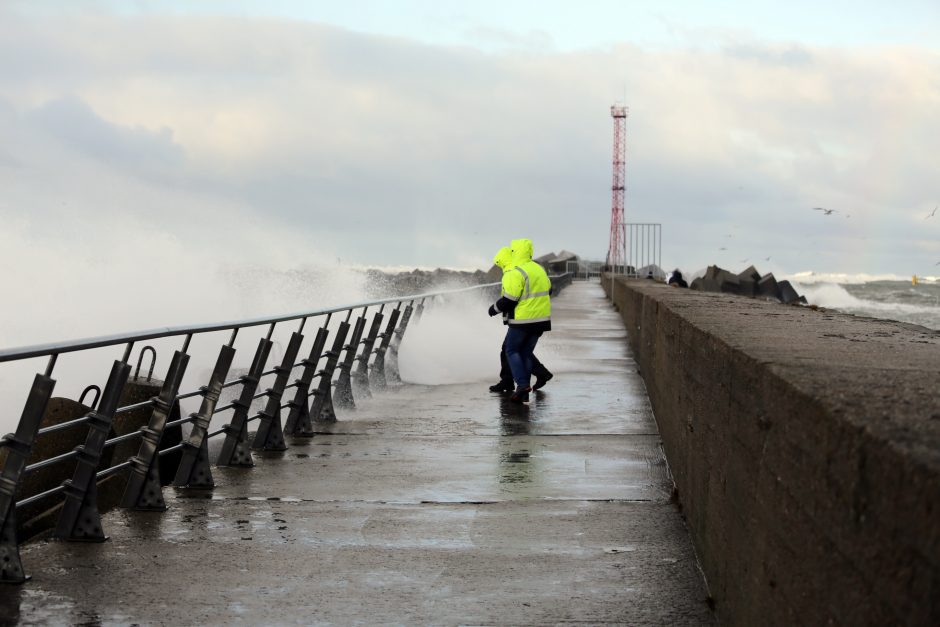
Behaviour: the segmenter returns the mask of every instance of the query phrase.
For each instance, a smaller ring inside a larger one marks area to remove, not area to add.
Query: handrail
[[[438,302],[433,298],[498,287],[497,282],[350,304],[306,312],[217,323],[171,327],[0,350],[0,363],[49,355],[45,373],[36,375],[15,433],[0,438],[7,455],[0,473],[0,527],[15,526],[16,511],[31,515],[35,504],[62,494],[55,537],[66,540],[103,541],[99,504],[95,502],[96,481],[128,470],[120,507],[162,511],[160,458],[180,451],[172,484],[180,488],[212,489],[208,442],[212,437],[225,436],[214,465],[252,467],[251,449],[277,452],[287,448],[284,436],[314,437],[316,421],[336,421],[332,388],[336,387],[337,407],[355,408],[350,378],[352,365],[358,361],[357,387],[370,397],[369,386],[381,391],[390,383],[400,383],[397,354],[409,322],[417,323],[426,307]],[[93,408],[83,416],[39,428],[55,386],[52,376],[58,354],[124,344],[124,357],[113,362],[110,375]],[[148,383],[159,388],[158,395],[120,407],[118,403],[129,381],[131,351],[137,341],[185,335],[183,346],[175,352],[163,381],[151,380],[157,352],[147,345],[140,351],[153,353]],[[209,380],[195,391],[180,391],[190,357],[187,351],[193,334],[232,330],[230,338],[221,347]],[[85,441],[71,450],[30,464],[33,444],[41,436],[87,425]],[[248,372],[227,381],[236,352],[234,344],[239,329],[270,325],[262,334]],[[13,566],[0,569],[0,583],[24,583],[15,534],[0,537],[0,554],[11,557]],[[268,364],[276,324],[302,319],[300,328],[294,330],[278,364]],[[140,439],[137,455],[99,470],[105,449]],[[114,431],[114,416],[147,409],[146,424],[135,428],[142,416],[131,417],[130,431],[108,438]],[[41,470],[39,492],[17,500],[17,490],[23,475]],[[163,447],[165,430],[190,424],[189,434],[178,444]],[[60,479],[46,470],[74,460],[71,479],[53,486]],[[182,418],[179,400],[202,396],[199,411]],[[214,431],[209,430],[214,415],[234,409],[229,423]],[[326,315],[315,334],[302,335],[307,319]],[[224,389],[241,386],[240,394],[222,406],[217,404]],[[570,282],[571,274],[551,276],[560,289]],[[347,312],[344,320],[330,329],[332,313]],[[264,408],[249,416],[253,401],[264,398]],[[275,374],[270,386],[258,391],[260,379]],[[385,304],[396,303],[383,328]],[[247,426],[257,422],[254,441],[250,443]],[[368,337],[362,337],[369,313],[373,319]],[[281,412],[284,408],[291,411],[282,427]],[[298,378],[289,383],[295,368],[303,368]],[[303,346],[308,346],[309,356],[299,354]],[[294,398],[284,397],[289,389]]]
[[[77,351],[168,337],[232,330],[309,318],[375,305],[418,300],[440,295],[456,294],[501,285],[498,283],[488,283],[469,287],[367,301],[311,311],[223,322],[157,328],[125,333],[18,347],[0,350],[0,362],[5,362]]]

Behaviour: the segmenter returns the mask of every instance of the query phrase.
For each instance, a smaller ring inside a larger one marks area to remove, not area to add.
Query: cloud
[[[611,121],[607,109],[626,84],[628,105],[627,220],[663,222],[666,263],[694,268],[715,261],[716,238],[736,228],[735,261],[765,251],[790,269],[911,273],[940,252],[923,236],[922,213],[937,203],[933,148],[940,143],[940,63],[935,53],[916,48],[833,49],[735,39],[717,47],[650,49],[624,44],[602,50],[555,53],[538,37],[497,54],[344,31],[319,24],[268,19],[193,17],[26,17],[8,12],[0,22],[0,99],[8,101],[0,182],[40,214],[65,197],[90,225],[127,212],[158,229],[233,229],[294,234],[311,249],[369,264],[410,265],[487,264],[495,248],[514,236],[531,236],[540,251],[567,249],[598,259],[606,253],[610,200]],[[851,212],[856,222],[820,222],[809,208],[820,205]],[[249,245],[237,253],[247,259],[271,256]],[[8,201],[0,206],[9,216],[21,210]],[[17,173],[16,163],[28,165],[29,178]],[[915,239],[929,244],[906,248]]]
[[[83,101],[73,96],[68,96],[49,101],[30,111],[26,121],[71,147],[81,155],[96,159],[116,169],[125,169],[133,173],[180,168],[184,155],[181,147],[173,141],[173,131],[166,126],[154,132],[141,128],[128,128],[110,123],[100,117]]]
[[[463,36],[466,40],[478,46],[500,50],[521,50],[535,53],[542,52],[552,52],[556,50],[556,44],[551,34],[541,30],[530,30],[523,34],[499,28],[476,26],[465,29]]]
[[[749,60],[765,66],[782,66],[804,68],[812,64],[814,60],[814,56],[806,47],[798,45],[776,46],[756,45],[752,43],[727,45],[723,51],[731,57],[743,60]]]

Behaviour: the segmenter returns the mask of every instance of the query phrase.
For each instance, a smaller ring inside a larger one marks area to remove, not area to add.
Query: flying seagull
[[[813,210],[819,211],[823,211],[825,216],[826,215],[830,215],[836,212],[838,212],[837,211],[833,209],[829,209],[818,207],[814,207]]]
[[[932,212],[925,217],[925,220],[930,218],[934,217],[940,207],[940,205],[938,205]]]
[[[768,258],[764,258],[766,259],[764,260],[769,262],[771,259],[771,257],[767,257]]]

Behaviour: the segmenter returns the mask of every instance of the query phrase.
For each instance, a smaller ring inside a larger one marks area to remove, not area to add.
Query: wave
[[[806,296],[809,304],[853,314],[915,323],[931,328],[940,329],[940,298],[932,294],[914,294],[915,290],[895,282],[881,282],[878,291],[873,289],[874,283],[843,285],[819,282],[806,284],[799,283],[794,285],[798,292]],[[849,289],[867,292],[863,295],[853,294]],[[912,296],[916,296],[916,302],[910,302]]]
[[[859,284],[883,281],[894,281],[911,282],[911,277],[887,273],[883,274],[875,274],[859,273],[855,274],[843,273],[830,273],[810,271],[802,271],[782,277],[803,284],[823,283],[850,284]],[[931,283],[940,282],[940,277],[928,276],[918,276],[917,281]]]
[[[845,288],[838,284],[832,283],[812,283],[804,285],[801,281],[796,287],[797,291],[806,297],[809,304],[827,308],[839,309],[864,307],[866,302],[849,293]]]

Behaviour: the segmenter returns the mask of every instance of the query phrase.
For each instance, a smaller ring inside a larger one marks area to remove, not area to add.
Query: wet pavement
[[[627,624],[714,624],[683,518],[670,500],[671,484],[643,384],[629,355],[624,328],[597,284],[576,283],[553,301],[554,330],[539,343],[548,355],[564,355],[565,368],[526,407],[486,391],[487,383],[432,386],[404,385],[363,400],[311,440],[294,439],[285,453],[257,455],[254,469],[214,468],[216,488],[210,492],[164,489],[169,510],[162,514],[114,511],[103,516],[108,543],[82,544],[42,541],[21,547],[24,566],[34,579],[22,586],[0,588],[0,618],[23,624],[546,624],[572,622]]]

